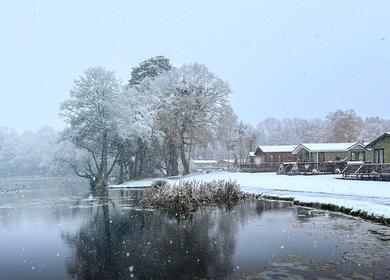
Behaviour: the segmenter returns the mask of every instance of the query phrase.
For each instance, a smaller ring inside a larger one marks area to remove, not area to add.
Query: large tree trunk
[[[168,158],[167,175],[170,176],[175,176],[179,175],[178,164],[178,156],[176,147],[174,143],[170,142],[168,144]]]
[[[230,149],[228,146],[227,153],[228,151],[227,155],[228,159],[227,160],[227,170],[230,171]]]
[[[107,131],[105,131],[103,132],[102,141],[102,145],[101,164],[101,168],[100,166],[101,172],[100,179],[98,184],[99,186],[98,187],[104,188],[107,186],[108,180],[107,175],[108,171],[107,162],[108,151]]]
[[[145,145],[140,137],[139,139],[138,137],[137,143],[137,147],[135,159],[134,170],[134,177],[139,177],[142,175],[144,167],[144,164],[145,148],[146,150]]]
[[[190,173],[189,168],[189,163],[186,158],[185,152],[185,148],[184,143],[185,142],[181,141],[180,146],[180,154],[181,160],[183,167],[183,175],[188,175]]]
[[[124,181],[125,180],[124,175],[125,177],[124,172],[124,162],[123,164],[122,159],[119,163],[119,177],[117,181],[118,184],[122,184]]]
[[[91,191],[96,191],[97,184],[96,179],[91,178],[90,180],[89,178],[89,186],[90,184]]]
[[[139,160],[138,149],[138,147],[134,157],[134,160],[132,168],[132,178],[134,178],[134,180],[137,176],[137,167]]]
[[[121,184],[129,179],[129,144],[129,140],[127,139],[121,143],[119,147],[118,161],[119,169],[119,177],[117,181],[117,183]]]
[[[145,162],[145,158],[147,151],[147,146],[140,139],[141,144],[140,151],[139,166],[137,174],[140,178],[144,172]]]

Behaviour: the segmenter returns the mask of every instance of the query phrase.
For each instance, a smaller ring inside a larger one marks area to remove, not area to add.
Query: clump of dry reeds
[[[161,180],[154,183],[150,188],[146,190],[141,201],[141,207],[164,208],[176,211],[182,213],[196,210],[198,208],[218,204],[228,204],[236,202],[240,199],[241,195],[239,185],[234,181],[217,180],[209,182],[197,181],[181,181],[177,184],[171,185],[166,182]]]

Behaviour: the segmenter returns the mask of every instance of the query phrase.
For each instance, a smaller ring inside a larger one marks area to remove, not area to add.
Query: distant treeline
[[[237,131],[236,141],[233,141],[231,155],[239,159],[245,157],[250,151],[254,151],[258,145],[275,145],[288,144],[334,142],[352,142],[357,141],[368,142],[376,138],[384,132],[390,131],[390,120],[377,117],[369,117],[363,118],[352,110],[337,110],[327,114],[324,119],[319,119],[285,118],[281,119],[275,118],[268,118],[258,123],[256,127],[241,123],[241,127],[244,127],[242,135],[240,137],[240,124],[236,119],[234,122],[235,131]],[[194,153],[194,157],[208,159],[213,158],[218,159],[226,157],[226,149],[217,142],[219,141],[214,141],[206,148],[197,149]]]
[[[249,151],[253,151],[258,144],[293,144],[305,142],[346,142],[359,140],[364,141],[369,141],[386,131],[390,131],[390,120],[373,117],[362,118],[352,111],[338,111],[329,113],[326,119],[309,120],[296,118],[279,119],[269,118],[262,121],[255,127],[247,125],[242,137],[242,153],[244,158]],[[69,166],[60,163],[57,159],[64,154],[75,157],[79,152],[74,146],[61,140],[61,132],[47,126],[37,131],[28,131],[21,133],[9,128],[0,128],[0,176],[35,176],[39,175],[46,176],[70,175],[74,172]],[[200,147],[195,150],[193,157],[222,159],[227,157],[225,146],[215,136],[206,147]],[[236,140],[236,145],[232,145],[231,158],[239,157],[240,151],[240,142]],[[238,140],[240,124],[236,118],[234,122]]]
[[[259,140],[264,144],[296,144],[304,142],[342,142],[365,141],[369,141],[374,139],[383,133],[390,130],[390,120],[384,119],[377,117],[372,117],[362,118],[353,110],[337,110],[328,114],[325,119],[319,119],[309,120],[296,118],[288,119],[279,119],[269,118],[263,121],[258,124],[256,130],[259,134]]]
[[[28,131],[21,133],[9,128],[0,128],[0,176],[53,176],[71,174],[69,167],[59,163],[55,160],[59,154],[76,154],[76,149],[72,145],[60,141],[60,132],[49,127],[45,127],[37,131]]]

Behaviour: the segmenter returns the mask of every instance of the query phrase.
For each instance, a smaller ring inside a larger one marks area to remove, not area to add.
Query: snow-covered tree
[[[69,170],[63,166],[57,165],[55,159],[59,151],[63,150],[63,143],[58,143],[60,132],[48,127],[44,127],[36,131],[27,131],[22,133],[18,133],[12,129],[4,128],[0,128],[0,176],[34,176],[39,175],[43,176],[52,175],[64,175],[69,174]],[[74,153],[74,149],[68,151],[72,151],[70,153]]]
[[[20,151],[20,139],[16,131],[8,128],[1,128],[0,131],[0,175],[19,175],[18,172],[22,166],[16,166],[15,162],[17,162],[16,157],[21,154]]]
[[[114,144],[118,141],[118,119],[122,117],[122,110],[117,110],[123,106],[123,97],[120,84],[112,72],[100,67],[93,67],[86,70],[82,76],[75,80],[73,88],[70,92],[70,97],[61,106],[61,111],[60,115],[67,123],[68,127],[64,133],[64,138],[88,154],[88,159],[83,166],[78,166],[70,159],[62,159],[71,165],[77,175],[88,179],[92,188],[100,187],[104,188],[108,182],[108,177],[112,171],[116,163],[119,153],[118,146]]]
[[[172,65],[170,63],[169,59],[163,56],[157,56],[146,60],[140,63],[139,66],[133,68],[131,73],[131,77],[129,81],[129,86],[139,85],[144,79],[149,78],[154,78],[161,74],[162,73],[168,71],[172,69]]]
[[[258,144],[260,139],[260,136],[256,129],[251,125],[250,124],[246,124],[246,128],[244,136],[244,146],[246,150],[245,151],[246,153],[251,152],[253,152]]]
[[[156,146],[151,146],[156,143],[156,139],[151,137],[156,137],[157,133],[152,133],[152,119],[156,108],[155,104],[158,100],[150,89],[150,83],[160,74],[172,69],[169,59],[162,56],[157,56],[146,60],[140,63],[139,66],[133,68],[129,82],[124,91],[124,93],[129,102],[127,109],[131,114],[138,112],[137,117],[133,124],[136,128],[136,132],[122,138],[122,144],[118,162],[120,169],[120,173],[118,179],[119,183],[129,179],[144,176],[150,176],[154,174],[154,169],[160,166],[158,156],[155,152]],[[128,125],[130,118],[124,118]]]
[[[238,127],[238,152],[239,158],[238,156],[239,164],[241,165],[247,153],[243,153],[248,149],[245,147],[244,148],[246,132],[248,126],[243,122],[241,120]]]
[[[283,140],[281,136],[281,130],[282,132],[281,125],[281,120],[274,118],[268,118],[259,123],[257,127],[257,128],[262,134],[264,143],[262,144],[272,144],[270,143],[278,144],[282,144]]]
[[[239,134],[240,126],[238,122],[238,119],[232,108],[230,106],[226,106],[225,109],[219,117],[218,124],[216,127],[216,131],[217,131],[216,135],[221,146],[225,150],[225,154],[227,157],[228,162],[227,165],[228,171],[230,168],[230,163],[231,153],[235,147],[239,144]]]
[[[362,121],[361,117],[358,116],[355,111],[351,110],[341,111],[343,110],[338,110],[329,113],[326,118],[326,140],[330,142],[348,142],[357,141],[360,134],[360,130]]]
[[[123,102],[118,109],[120,113],[120,117],[118,117],[118,124],[120,140],[120,151],[118,161],[120,170],[119,179],[119,183],[129,179],[145,175],[153,175],[153,167],[150,161],[150,148],[152,141],[153,130],[152,127],[155,111],[156,103],[159,99],[155,97],[149,89],[150,79],[148,78],[135,87],[126,87],[123,92]]]
[[[367,142],[373,140],[385,132],[386,132],[390,131],[390,120],[383,119],[378,117],[368,117],[366,118],[365,118],[362,124],[362,128],[360,132],[359,139],[359,140]]]
[[[190,64],[167,72],[160,75],[153,81],[151,89],[160,97],[160,101],[157,111],[155,124],[158,129],[163,132],[169,155],[173,165],[178,149],[183,169],[183,174],[189,174],[189,161],[191,156],[191,152],[194,146],[207,142],[210,138],[219,116],[221,112],[226,106],[228,102],[227,98],[231,91],[227,83],[221,80],[208,70],[206,66],[198,64]],[[176,169],[172,171],[176,174]]]

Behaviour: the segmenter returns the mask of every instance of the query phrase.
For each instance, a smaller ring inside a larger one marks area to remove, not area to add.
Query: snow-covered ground
[[[353,209],[366,211],[377,216],[384,216],[390,219],[390,182],[359,181],[347,180],[341,180],[341,175],[296,176],[277,175],[274,173],[246,173],[224,172],[218,172],[216,173],[200,174],[188,176],[180,178],[166,179],[169,183],[174,183],[180,180],[191,180],[208,181],[222,179],[229,179],[236,180],[240,185],[242,190],[253,193],[264,193],[262,194],[284,197],[292,197],[296,200],[304,202],[311,202],[328,203]],[[122,185],[111,186],[113,187],[141,187],[150,185],[154,179],[147,179],[145,180],[129,182]]]

